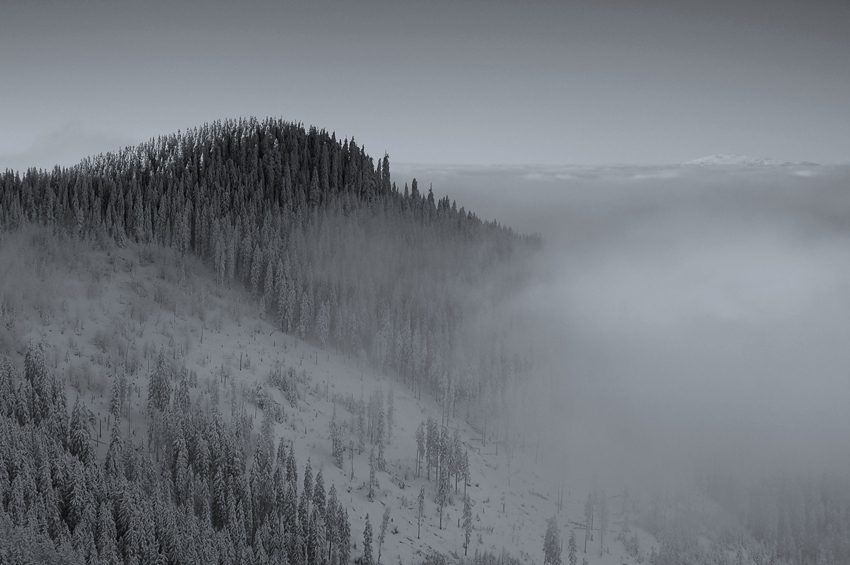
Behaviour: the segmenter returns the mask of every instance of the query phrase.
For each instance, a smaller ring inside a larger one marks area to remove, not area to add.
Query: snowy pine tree
[[[418,525],[417,538],[418,539],[420,538],[421,528],[421,522],[424,515],[425,491],[424,485],[422,486],[419,493],[418,498],[418,502],[417,525]]]
[[[374,448],[371,448],[369,460],[369,486],[368,497],[369,501],[373,501],[375,496],[375,492],[376,476],[375,478],[376,467],[375,452]]]
[[[362,565],[373,565],[372,556],[372,527],[370,523],[369,515],[367,513],[366,517],[363,538],[363,554],[361,562]]]
[[[384,511],[380,528],[378,543],[378,556],[377,565],[380,565],[382,548],[385,539],[386,533],[390,519],[390,509],[388,505]]]
[[[471,537],[472,529],[472,519],[471,502],[468,495],[464,495],[463,521],[464,541],[463,548],[464,546],[464,555],[467,555]]]
[[[559,531],[556,519],[554,516],[547,520],[547,527],[544,539],[544,565],[561,565],[561,551]]]
[[[577,565],[577,547],[575,533],[573,529],[570,536],[568,545],[568,549],[569,561],[570,565]]]

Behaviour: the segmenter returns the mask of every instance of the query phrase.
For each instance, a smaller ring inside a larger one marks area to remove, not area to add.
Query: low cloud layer
[[[550,339],[560,353],[553,368],[567,381],[569,414],[562,425],[579,427],[579,435],[592,437],[600,461],[648,455],[641,463],[651,469],[655,464],[763,470],[778,468],[816,471],[839,468],[847,463],[846,440],[850,433],[850,249],[850,168],[830,167],[729,168],[565,167],[425,167],[394,165],[395,180],[417,177],[421,187],[433,183],[436,197],[446,194],[487,219],[497,219],[520,230],[541,232],[546,242],[535,281],[523,304],[539,318],[541,339]]]

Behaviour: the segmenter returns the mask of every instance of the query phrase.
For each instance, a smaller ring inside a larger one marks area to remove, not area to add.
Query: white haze
[[[540,336],[558,351],[553,371],[565,382],[564,436],[572,453],[593,462],[594,468],[619,466],[616,476],[640,471],[656,475],[662,470],[727,470],[731,472],[785,470],[811,472],[841,469],[848,464],[847,439],[850,435],[850,167],[701,168],[689,167],[438,167],[395,164],[393,172],[396,183],[416,177],[421,188],[433,183],[435,196],[447,195],[486,219],[496,219],[524,232],[540,232],[546,240],[537,275],[521,304],[538,318]]]

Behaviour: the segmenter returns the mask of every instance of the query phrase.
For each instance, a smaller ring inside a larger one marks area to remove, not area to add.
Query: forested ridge
[[[390,179],[388,155],[376,162],[352,140],[338,141],[333,134],[282,121],[249,119],[217,122],[119,151],[91,157],[72,167],[4,173],[0,182],[0,227],[9,234],[34,223],[55,238],[79,240],[101,249],[164,246],[207,263],[219,289],[240,285],[247,290],[264,318],[281,330],[324,347],[331,346],[409,386],[417,396],[434,395],[446,421],[462,401],[466,417],[485,438],[497,428],[488,423],[501,419],[504,443],[521,428],[507,425],[512,413],[533,412],[519,384],[533,363],[530,353],[515,346],[505,326],[475,321],[520,287],[526,276],[523,263],[541,244],[539,236],[523,236],[420,189],[415,179],[401,189]],[[306,464],[301,485],[292,448],[283,437],[276,446],[271,431],[281,412],[264,408],[259,435],[243,408],[220,414],[217,394],[194,396],[198,378],[174,368],[161,349],[147,375],[124,354],[122,369],[112,379],[108,448],[91,435],[95,417],[79,393],[69,415],[64,382],[48,369],[41,344],[29,345],[21,372],[9,357],[0,366],[0,559],[18,562],[159,563],[276,563],[333,564],[349,562],[352,544],[347,511]],[[147,383],[147,442],[136,442],[123,418],[130,416],[129,399],[140,377]],[[3,319],[10,324],[20,311],[3,300]],[[277,383],[286,396],[292,389],[287,377]],[[349,399],[350,408],[362,418],[365,408]]]
[[[460,398],[504,413],[508,408],[494,405],[532,360],[508,348],[498,328],[477,328],[488,335],[472,340],[459,334],[464,322],[481,306],[491,306],[524,275],[493,277],[496,267],[540,247],[540,237],[515,234],[510,228],[483,220],[446,198],[435,199],[432,189],[422,194],[415,179],[402,190],[391,181],[388,155],[376,162],[352,140],[338,141],[333,134],[273,119],[216,122],[120,151],[91,157],[74,167],[4,173],[0,195],[0,223],[9,230],[32,221],[77,237],[160,244],[200,256],[212,265],[219,285],[244,283],[258,300],[263,313],[284,331],[340,348],[382,369],[392,369],[417,390],[427,387],[449,411]]]

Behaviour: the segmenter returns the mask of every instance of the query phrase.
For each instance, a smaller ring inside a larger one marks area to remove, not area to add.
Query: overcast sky
[[[731,2],[647,1],[635,2],[366,1],[360,2],[207,2],[99,0],[3,0],[0,18],[0,168],[70,164],[90,153],[109,150],[219,118],[242,116],[277,116],[333,130],[341,137],[355,136],[375,156],[387,151],[395,162],[444,163],[675,163],[719,152],[828,163],[850,162],[850,3],[843,0]]]

